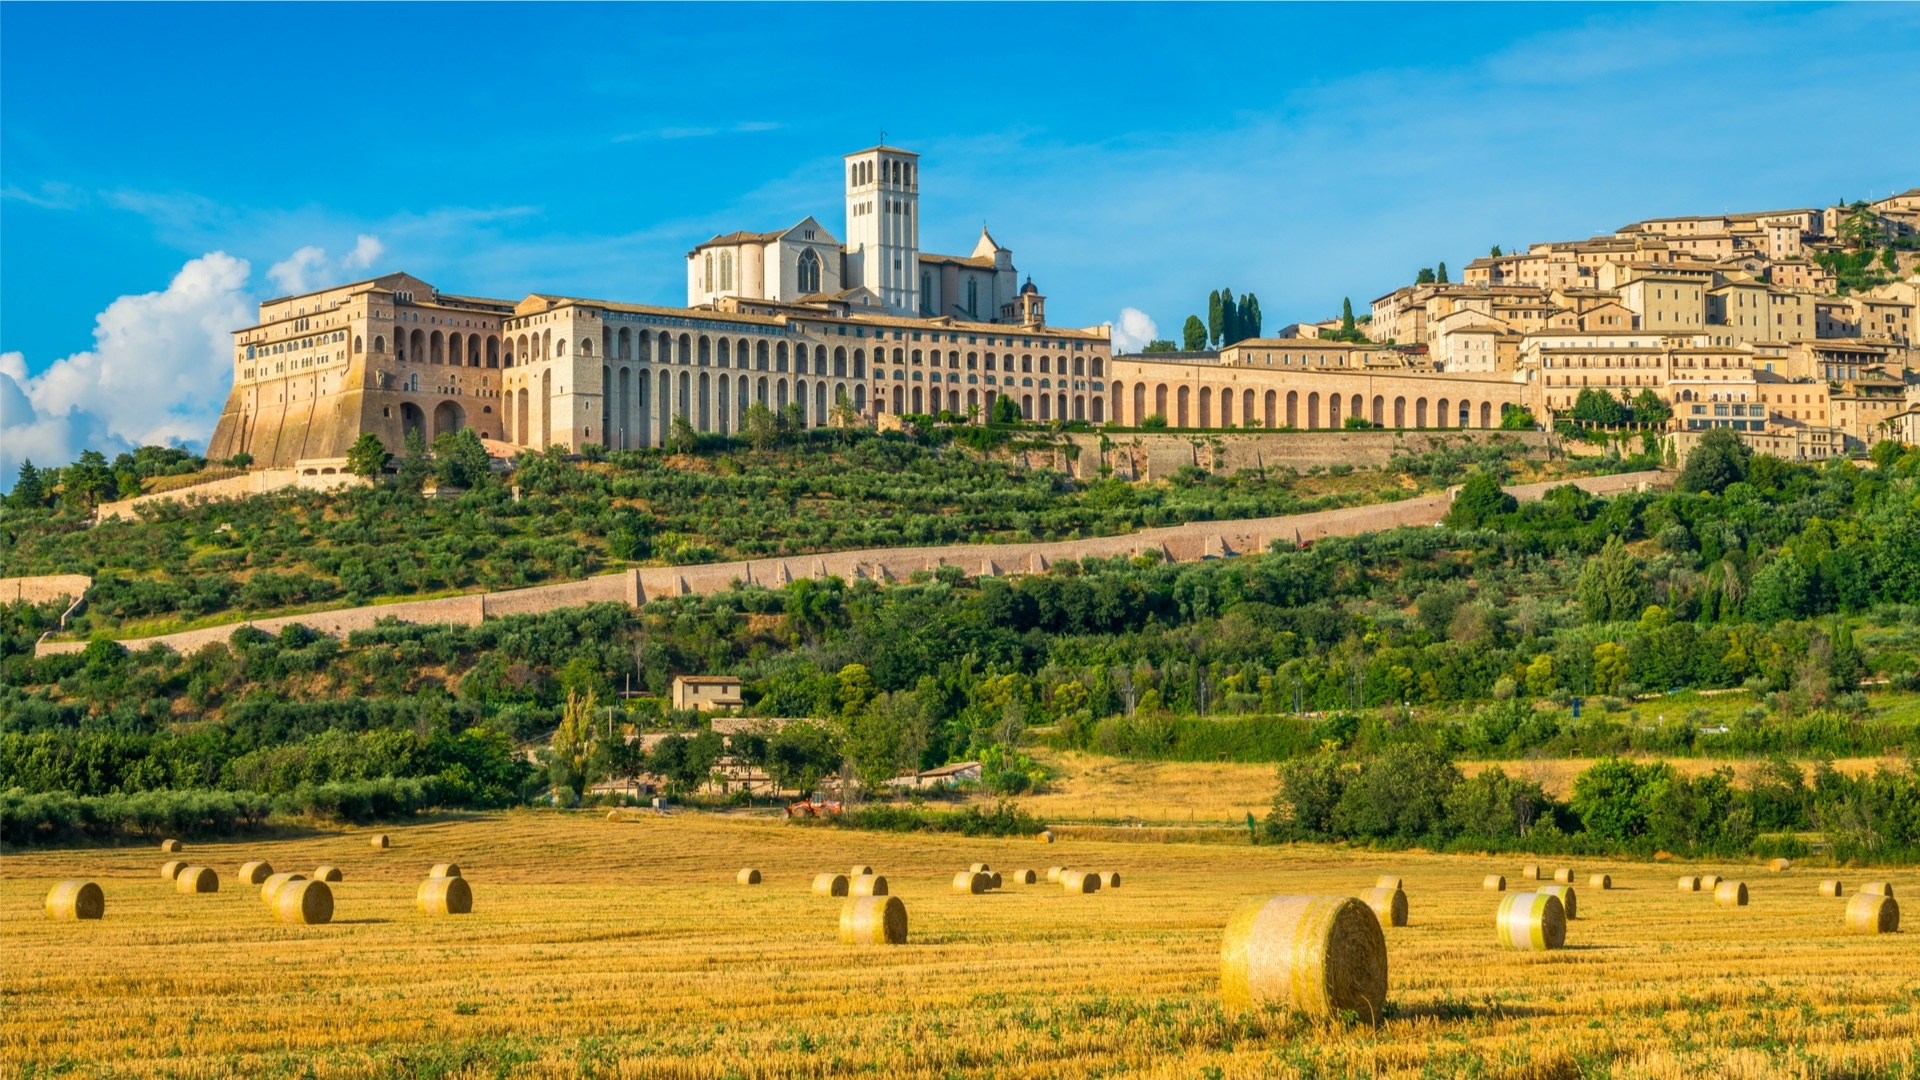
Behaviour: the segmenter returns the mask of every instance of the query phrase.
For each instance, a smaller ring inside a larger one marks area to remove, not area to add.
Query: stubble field
[[[184,897],[159,876],[157,849],[98,849],[10,854],[0,886],[0,1069],[6,1076],[885,1077],[1764,1076],[1912,1076],[1920,1071],[1920,937],[1844,935],[1841,901],[1818,896],[1819,871],[1673,863],[1576,865],[1615,878],[1610,893],[1583,887],[1564,952],[1504,953],[1494,946],[1495,895],[1479,887],[1489,871],[1519,878],[1517,859],[1197,844],[1006,840],[860,833],[719,816],[518,812],[438,820],[393,831],[394,848],[378,853],[358,830],[260,842],[191,845],[183,856],[221,872],[219,894]],[[1274,893],[1354,893],[1385,871],[1405,876],[1412,923],[1389,930],[1390,1017],[1375,1029],[1275,1014],[1224,1015],[1217,996],[1221,929],[1238,903]],[[874,863],[909,909],[909,944],[893,948],[848,948],[837,943],[839,901],[810,894],[811,875],[858,863]],[[334,923],[313,928],[278,924],[235,871],[260,857],[282,871],[342,866]],[[971,897],[950,891],[952,873],[977,860],[1003,870],[1059,864],[1121,872],[1122,888],[1084,897],[1041,884]],[[471,916],[433,919],[414,912],[413,890],[433,862],[457,861],[475,890]],[[40,911],[52,882],[82,875],[105,888],[104,921],[55,924]],[[1737,910],[1674,889],[1675,876],[1705,870],[1746,880],[1753,903]],[[1920,874],[1878,872],[1910,906]],[[766,875],[758,888],[733,884],[744,865]]]

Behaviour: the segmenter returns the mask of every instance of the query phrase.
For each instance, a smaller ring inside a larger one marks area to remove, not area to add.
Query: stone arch
[[[1092,396],[1091,403],[1091,418],[1094,423],[1104,423],[1104,397],[1097,394]],[[1096,358],[1095,364],[1099,363]]]
[[[1147,415],[1146,398],[1146,383],[1136,383],[1133,389],[1133,401],[1132,422],[1135,427],[1139,427]]]
[[[1198,400],[1198,426],[1202,428],[1212,428],[1212,414],[1213,392],[1211,387],[1203,387],[1199,389]]]
[[[1450,399],[1443,397],[1438,399],[1435,412],[1435,427],[1444,428],[1448,426]]]
[[[852,376],[857,379],[864,379],[866,375],[866,363],[864,350],[856,348],[853,353],[853,365]],[[883,350],[875,349],[876,360],[883,356]]]
[[[775,370],[779,372],[787,372],[789,368],[789,348],[787,343],[781,342],[776,345],[776,365]]]
[[[1189,425],[1189,407],[1191,395],[1190,388],[1184,385],[1177,388],[1176,401],[1177,422],[1173,426],[1186,429]]]
[[[1404,396],[1396,396],[1393,403],[1393,427],[1397,429],[1406,428],[1406,400]]]
[[[352,353],[358,356],[362,351],[362,338],[358,335],[354,335],[352,341]]]
[[[842,378],[846,377],[848,356],[844,346],[836,346],[833,352],[833,368],[832,373],[835,377]]]
[[[1076,420],[1086,420],[1086,399],[1084,395],[1076,394],[1073,398],[1073,418]]]
[[[1327,427],[1334,429],[1340,428],[1342,421],[1342,396],[1336,392],[1328,396],[1328,404]]]
[[[1103,378],[1103,358],[1099,356],[1095,356],[1091,358],[1090,367],[1090,378],[1099,379]]]
[[[1164,384],[1157,384],[1155,389],[1154,408],[1154,414],[1159,416],[1164,420],[1170,420],[1168,387]]]
[[[697,410],[695,416],[695,429],[703,434],[712,431],[712,399],[713,389],[710,377],[706,372],[701,372],[698,379],[697,390]]]
[[[708,367],[712,365],[713,355],[713,348],[711,339],[703,334],[697,338],[697,353],[696,364],[701,367]]]
[[[1363,397],[1359,394],[1353,394],[1350,399],[1348,414],[1351,416],[1359,417],[1363,415]]]
[[[1465,400],[1460,400],[1458,404],[1458,427],[1463,428],[1469,427],[1471,423],[1471,404]]]
[[[1480,421],[1479,426],[1484,429],[1492,427],[1492,406],[1491,402],[1482,402],[1480,408]]]
[[[433,416],[433,436],[436,438],[442,435],[452,434],[466,426],[465,411],[459,404],[450,400],[443,400],[436,406]]]
[[[1286,397],[1286,417],[1285,426],[1289,428],[1299,428],[1299,395],[1297,390],[1289,390]]]
[[[1023,419],[1030,420],[1034,419],[1033,397],[1029,393],[1021,396],[1021,410]]]
[[[732,350],[730,339],[722,337],[717,340],[716,366],[724,369],[731,366]]]
[[[552,444],[552,395],[551,368],[541,371],[540,378],[540,437],[539,448],[544,449]]]
[[[376,335],[374,338],[373,352],[378,355],[386,352],[386,342],[383,335]]]
[[[693,355],[692,336],[686,333],[679,334],[677,354],[679,363],[683,365],[691,364]]]
[[[445,342],[442,332],[436,329],[432,331],[428,338],[427,345],[427,363],[432,364],[445,364]]]
[[[891,410],[896,416],[906,411],[904,407],[905,402],[904,387],[896,383],[892,388],[891,401]]]
[[[615,359],[622,360],[632,360],[633,342],[633,334],[632,329],[624,326],[619,329],[614,343]]]
[[[491,369],[497,369],[502,366],[501,343],[499,336],[489,334],[486,339],[486,366]]]
[[[731,433],[731,427],[733,398],[730,393],[731,389],[729,376],[721,373],[716,380],[715,401],[716,431],[724,436]]]
[[[524,446],[528,445],[529,431],[529,390],[522,386],[517,392],[517,406],[514,411],[516,428],[516,435],[515,442],[519,445]]]
[[[1371,420],[1376,426],[1385,427],[1385,398],[1380,395],[1374,395],[1372,402],[1372,411]]]
[[[1307,400],[1307,418],[1306,427],[1310,430],[1320,428],[1320,410],[1321,398],[1319,392],[1314,391],[1309,393]]]
[[[1277,426],[1277,391],[1269,389],[1264,393],[1263,412],[1263,426],[1270,431]]]
[[[415,362],[422,362],[425,358],[427,352],[426,335],[421,329],[415,328],[409,333],[409,352]],[[403,355],[402,360],[407,359]]]
[[[1220,426],[1225,429],[1234,427],[1235,403],[1236,393],[1230,389],[1222,389],[1219,396],[1220,412]]]
[[[1428,427],[1428,400],[1423,396],[1416,399],[1415,404],[1415,427],[1421,429]]]
[[[419,406],[411,402],[402,402],[401,407],[402,435],[404,440],[407,436],[418,433],[424,440],[427,436],[426,416]]]

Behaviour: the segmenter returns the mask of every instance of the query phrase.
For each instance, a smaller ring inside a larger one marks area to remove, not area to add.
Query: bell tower
[[[918,155],[883,144],[845,156],[847,216],[845,285],[864,286],[874,292],[896,315],[920,315],[918,252]]]

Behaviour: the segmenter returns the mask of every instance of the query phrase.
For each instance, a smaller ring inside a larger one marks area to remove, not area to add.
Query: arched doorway
[[[464,410],[458,403],[451,401],[443,401],[435,408],[433,431],[435,437],[452,434],[466,426]]]

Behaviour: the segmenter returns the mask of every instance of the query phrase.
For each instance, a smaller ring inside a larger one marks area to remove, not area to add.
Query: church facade
[[[784,231],[717,236],[688,255],[688,305],[675,308],[533,293],[518,301],[451,294],[402,272],[261,303],[258,323],[234,332],[234,384],[207,451],[216,460],[248,453],[256,466],[315,465],[330,470],[362,433],[373,433],[397,454],[411,432],[428,439],[469,427],[503,454],[522,448],[603,446],[614,449],[660,446],[679,417],[698,432],[736,433],[752,404],[795,410],[806,426],[877,421],[884,414],[949,412],[984,417],[1001,395],[1013,397],[1028,418],[1106,421],[1111,346],[1108,328],[1066,329],[1046,325],[1044,298],[1030,283],[1017,287],[1012,256],[984,232],[969,257],[931,255],[918,250],[918,158],[907,152],[881,146],[847,157],[848,240],[843,242],[810,217]]]

